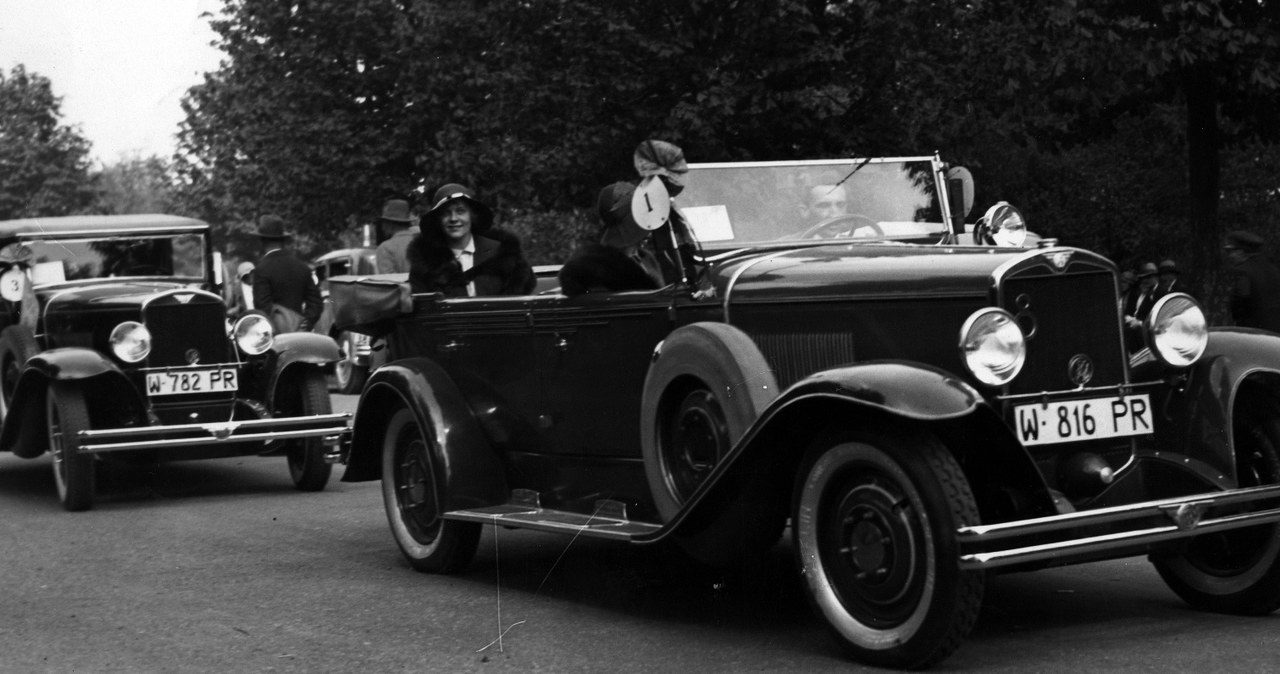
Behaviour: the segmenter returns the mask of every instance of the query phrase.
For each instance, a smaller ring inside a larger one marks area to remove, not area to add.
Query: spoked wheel
[[[291,440],[287,455],[290,474],[296,488],[301,491],[319,491],[324,489],[331,475],[332,467],[325,459],[326,449],[321,439],[313,437]],[[308,368],[297,380],[296,402],[298,415],[305,416],[331,414],[332,405],[323,374],[318,368]]]
[[[339,344],[343,358],[334,364],[334,382],[336,392],[344,394],[358,394],[363,387],[369,373],[369,366],[357,364],[357,349],[360,336],[350,332],[342,332]]]
[[[438,573],[455,573],[464,569],[474,556],[480,535],[480,524],[446,520],[441,517],[443,500],[439,492],[429,442],[411,410],[402,407],[391,418],[384,437],[382,452],[382,487],[385,507],[392,532],[400,549],[413,568],[419,571]]]
[[[976,621],[986,583],[983,573],[959,569],[955,530],[961,525],[979,523],[978,511],[968,484],[953,457],[931,436],[898,437],[874,432],[860,432],[838,443],[814,447],[806,459],[807,470],[800,474],[792,528],[800,569],[807,584],[811,602],[848,653],[859,661],[882,666],[913,668],[935,664],[957,649]]]
[[[1280,525],[1269,524],[1197,536],[1177,556],[1153,557],[1152,561],[1165,583],[1188,604],[1197,609],[1237,615],[1264,615],[1280,609]],[[1243,392],[1233,425],[1239,486],[1243,488],[1280,483],[1280,405],[1270,398],[1254,397],[1245,400]]]
[[[90,429],[88,409],[82,393],[71,385],[56,383],[50,383],[46,397],[46,410],[48,429],[49,450],[53,458],[53,470],[59,498],[67,511],[83,511],[92,507],[94,498],[95,468],[93,457],[79,452],[80,443],[77,436],[79,431]]]

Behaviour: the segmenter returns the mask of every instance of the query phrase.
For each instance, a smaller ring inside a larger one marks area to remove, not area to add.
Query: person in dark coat
[[[397,273],[409,271],[406,253],[407,247],[419,231],[412,216],[409,204],[406,200],[395,199],[385,202],[379,221],[379,226],[386,238],[376,247],[376,266],[378,273]]]
[[[470,188],[451,182],[439,188],[434,195],[433,207],[424,215],[419,234],[411,241],[406,251],[409,267],[409,282],[413,293],[439,292],[450,297],[530,294],[536,285],[536,277],[523,255],[519,239],[515,235],[492,228],[493,215],[490,209],[477,199]]]
[[[663,271],[658,260],[646,245],[651,232],[641,228],[635,221],[631,213],[631,204],[636,187],[623,181],[606,186],[599,192],[597,207],[602,226],[599,242],[588,244],[578,249],[564,265],[558,275],[562,293],[570,297],[591,292],[599,292],[655,289],[663,285]]]
[[[1124,305],[1125,338],[1126,346],[1131,353],[1143,347],[1142,323],[1146,319],[1158,298],[1158,268],[1154,263],[1146,262],[1139,266],[1136,273],[1137,281],[1130,291]]]
[[[284,221],[277,215],[264,215],[259,218],[258,229],[254,232],[259,239],[264,252],[253,270],[253,307],[270,317],[276,332],[308,331],[317,323],[323,308],[323,300],[309,266],[288,249],[292,234],[285,230]]]
[[[1253,232],[1236,231],[1227,234],[1224,250],[1233,275],[1233,281],[1229,304],[1230,312],[1235,325],[1280,332],[1280,269],[1262,251],[1263,239]]]

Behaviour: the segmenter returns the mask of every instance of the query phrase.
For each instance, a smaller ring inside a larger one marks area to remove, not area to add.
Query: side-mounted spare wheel
[[[797,562],[813,606],[851,657],[874,665],[917,669],[936,663],[958,648],[976,622],[986,582],[982,572],[960,570],[956,531],[959,526],[980,523],[977,506],[965,476],[952,455],[932,435],[902,431],[859,429],[811,446],[797,476],[792,527]]]
[[[1194,608],[1221,613],[1241,615],[1265,615],[1280,609],[1280,525],[1269,524],[1196,536],[1177,555],[1152,557],[1152,561],[1164,581],[1180,597]],[[1237,397],[1233,425],[1238,487],[1245,488],[1280,483],[1280,399],[1253,386],[1242,390]]]
[[[641,412],[641,442],[648,484],[662,520],[670,521],[779,392],[772,370],[750,337],[729,324],[704,322],[691,324],[674,330],[656,349],[644,383]]]

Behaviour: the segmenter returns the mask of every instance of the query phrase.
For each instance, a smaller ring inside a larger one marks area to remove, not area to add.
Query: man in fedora
[[[1280,269],[1262,251],[1264,241],[1258,234],[1246,231],[1234,231],[1227,234],[1224,250],[1233,278],[1229,307],[1234,324],[1238,326],[1264,329],[1274,332],[1280,332]]]
[[[253,272],[253,306],[270,317],[276,332],[310,331],[320,317],[323,300],[309,266],[293,254],[287,246],[293,235],[286,231],[282,217],[268,214],[259,217],[258,228],[254,233],[260,240],[263,253]]]
[[[378,273],[386,273],[409,272],[409,266],[406,256],[406,251],[409,244],[418,233],[408,202],[399,198],[385,201],[379,221],[379,226],[385,238],[376,250],[376,264]]]

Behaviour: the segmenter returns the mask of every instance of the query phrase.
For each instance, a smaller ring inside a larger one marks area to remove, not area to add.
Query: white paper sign
[[[732,226],[725,205],[712,205],[710,206],[684,207],[679,210],[693,231],[694,236],[701,241],[720,241],[731,240],[735,238]]]

